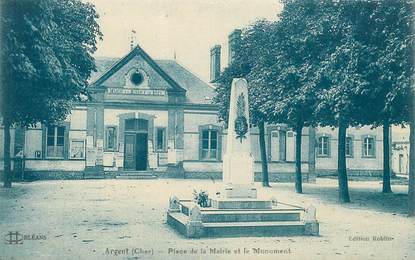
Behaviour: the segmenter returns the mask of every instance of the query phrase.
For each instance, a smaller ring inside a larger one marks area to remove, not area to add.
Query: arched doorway
[[[149,127],[148,120],[144,119],[139,119],[134,118],[125,120],[124,135],[124,169],[127,170],[141,170],[139,171],[147,170],[148,158],[148,129]]]

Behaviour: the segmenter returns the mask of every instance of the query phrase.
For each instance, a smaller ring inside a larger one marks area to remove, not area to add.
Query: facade
[[[346,142],[346,162],[347,170],[349,175],[378,176],[382,176],[383,172],[383,132],[381,127],[373,129],[369,126],[366,126],[357,128],[355,127],[347,129]],[[337,129],[332,129],[327,127],[323,128],[322,127],[317,129],[316,140],[316,169],[318,176],[332,175],[336,175],[337,169],[337,161],[338,133]]]
[[[211,102],[214,95],[214,85],[204,82],[183,66],[173,60],[154,60],[138,45],[121,59],[96,59],[98,72],[92,76],[89,88],[93,99],[87,102],[76,104],[67,119],[59,125],[41,125],[25,129],[17,128],[12,130],[11,154],[14,159],[13,166],[16,178],[35,179],[59,179],[105,177],[109,178],[135,175],[189,178],[222,178],[222,158],[226,150],[227,131],[218,119],[217,113],[218,107]],[[337,166],[337,131],[329,128],[305,128],[303,132],[302,147],[302,170],[305,181],[314,181],[317,175],[335,175]],[[354,128],[348,129],[347,164],[351,174],[381,175],[382,167],[382,128],[373,129],[364,127],[359,129]],[[293,180],[295,165],[295,133],[285,125],[267,125],[266,130],[266,143],[271,181]],[[259,148],[258,128],[252,128],[251,146],[254,159],[256,180],[261,177],[261,162]],[[213,82],[220,72],[220,45],[211,49],[211,79]],[[241,32],[237,31],[229,39],[232,44]],[[0,130],[1,146],[3,141],[3,131]],[[4,156],[1,149],[0,158]]]

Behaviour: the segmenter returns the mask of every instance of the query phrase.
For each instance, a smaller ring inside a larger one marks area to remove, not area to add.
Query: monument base
[[[227,198],[223,199],[221,198],[217,198],[215,199],[211,199],[211,204],[212,208],[221,209],[233,209],[237,210],[242,209],[272,209],[272,204],[271,200],[248,199],[246,198],[232,198],[234,199]]]
[[[311,206],[311,210],[293,206],[286,204],[276,204],[270,200],[253,199],[245,198],[215,198],[210,200],[211,207],[201,207],[190,200],[180,200],[176,197],[170,198],[170,206],[167,212],[167,224],[186,237],[190,238],[211,237],[239,237],[246,236],[251,237],[260,236],[314,236],[319,235],[319,224],[315,217],[315,209]]]
[[[257,189],[253,186],[255,185],[237,184],[231,184],[233,185],[229,185],[225,186],[221,194],[222,196],[220,197],[229,198],[257,198]]]

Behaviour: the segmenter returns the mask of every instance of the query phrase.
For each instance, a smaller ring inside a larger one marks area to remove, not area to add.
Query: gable
[[[155,89],[176,92],[180,92],[184,93],[185,89],[183,88],[175,81],[146,53],[137,45],[130,53],[116,62],[104,73],[90,84],[94,87],[117,88],[132,88],[134,87],[144,89]],[[140,74],[143,78],[140,84],[135,85],[132,79],[133,74]]]
[[[173,93],[174,96],[178,95],[184,98],[181,102],[192,104],[208,105],[212,104],[212,99],[215,94],[214,87],[200,78],[184,66],[173,60],[154,60],[147,55],[142,49],[137,46],[131,52],[121,59],[113,58],[96,58],[95,60],[97,71],[91,75],[90,84],[91,88],[101,88],[105,89],[105,100],[123,102],[129,100],[139,101],[168,102],[168,97]],[[140,71],[144,76],[143,84],[133,85],[130,80],[132,71]]]

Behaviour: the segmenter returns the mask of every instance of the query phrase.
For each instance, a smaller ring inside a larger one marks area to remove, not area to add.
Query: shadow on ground
[[[349,181],[349,192],[351,200],[351,203],[343,203],[342,206],[348,208],[367,210],[396,214],[401,214],[406,215],[408,212],[407,200],[408,196],[406,192],[407,187],[402,185],[392,186],[393,193],[386,194],[381,192],[381,184],[377,181],[373,181],[373,186],[369,188],[358,187],[360,182]],[[303,189],[304,195],[320,199],[322,202],[339,205],[338,192],[338,187],[325,185],[306,184]]]

